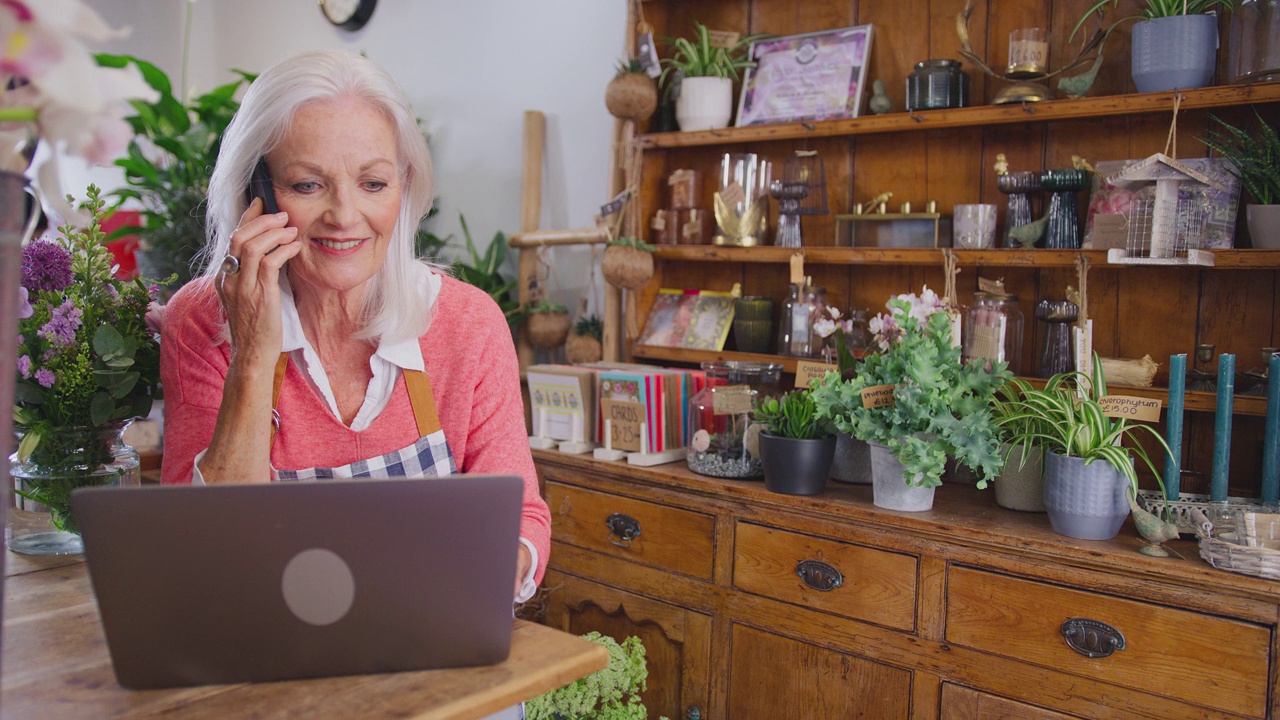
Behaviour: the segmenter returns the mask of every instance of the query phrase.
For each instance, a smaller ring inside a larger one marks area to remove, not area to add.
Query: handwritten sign
[[[603,416],[610,424],[610,448],[618,450],[641,451],[641,427],[645,417],[645,406],[640,403],[617,401],[602,398],[601,403]]]
[[[889,407],[895,404],[894,394],[895,386],[887,384],[867,387],[860,391],[864,409],[872,409],[884,407]]]
[[[725,386],[713,388],[713,415],[735,415],[748,414],[753,411],[753,398],[755,394],[748,385],[741,385],[737,386]]]
[[[1117,395],[1108,395],[1100,398],[1098,402],[1103,414],[1108,417],[1134,420],[1144,422],[1159,422],[1162,403],[1159,399]]]
[[[809,388],[815,380],[820,380],[826,376],[827,372],[838,371],[838,366],[833,364],[804,361],[797,361],[795,376],[795,388]]]
[[[796,285],[802,285],[804,280],[804,255],[798,251],[794,251],[790,258],[790,283]]]

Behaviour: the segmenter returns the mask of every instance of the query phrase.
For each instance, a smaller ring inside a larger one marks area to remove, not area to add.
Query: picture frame
[[[749,55],[755,65],[746,70],[737,113],[736,127],[773,123],[852,118],[859,116],[864,92],[874,26],[868,24],[810,33],[760,40],[752,44]]]

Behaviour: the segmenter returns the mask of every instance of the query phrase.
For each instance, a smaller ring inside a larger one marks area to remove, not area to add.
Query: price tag
[[[730,31],[714,30],[708,30],[708,34],[709,44],[715,48],[732,49],[737,43],[740,37],[740,33]]]
[[[790,258],[790,283],[794,285],[798,285],[802,286],[804,282],[804,255],[799,252],[794,252]]]
[[[1134,420],[1144,422],[1159,422],[1162,404],[1159,399],[1117,395],[1108,395],[1100,398],[1098,402],[1103,414],[1108,417]]]
[[[604,418],[610,422],[610,447],[617,450],[636,451],[641,451],[641,428],[645,415],[644,404],[606,399],[601,399],[601,406]]]
[[[887,384],[864,388],[860,393],[863,403],[864,409],[871,409],[894,406],[895,402],[894,394],[895,386]]]
[[[637,57],[641,67],[649,77],[657,79],[661,73],[660,62],[656,50],[652,31],[643,33],[639,36]]]
[[[753,411],[753,399],[755,394],[748,385],[739,386],[723,386],[712,389],[713,397],[713,415],[735,415],[748,414]]]
[[[827,372],[838,371],[838,366],[833,364],[822,363],[807,361],[797,361],[795,376],[796,380],[795,387],[803,389],[809,387],[816,380],[820,380],[826,376]]]
[[[622,209],[631,191],[628,189],[624,189],[609,202],[601,206],[600,213],[603,217],[616,213]]]

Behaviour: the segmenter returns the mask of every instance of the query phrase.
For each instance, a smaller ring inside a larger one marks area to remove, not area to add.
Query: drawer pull
[[[828,592],[841,586],[843,582],[843,575],[833,566],[817,560],[803,560],[796,566],[796,573],[805,585],[817,591]]]
[[[1071,618],[1064,622],[1061,628],[1061,633],[1068,646],[1080,654],[1090,658],[1108,657],[1116,651],[1125,649],[1126,645],[1124,636],[1120,631],[1102,622],[1084,618]]]
[[[633,518],[621,513],[613,513],[607,518],[605,523],[609,530],[608,539],[610,543],[622,548],[629,548],[633,539],[641,535],[641,530],[639,522]]]

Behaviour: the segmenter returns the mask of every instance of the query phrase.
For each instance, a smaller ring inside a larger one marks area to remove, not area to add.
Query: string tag
[[[608,216],[618,212],[623,208],[631,192],[630,187],[622,191],[607,203],[601,206],[600,213],[603,216]]]
[[[642,33],[639,37],[637,58],[641,68],[650,77],[655,79],[661,75],[661,67],[656,51],[653,33],[651,31]]]

